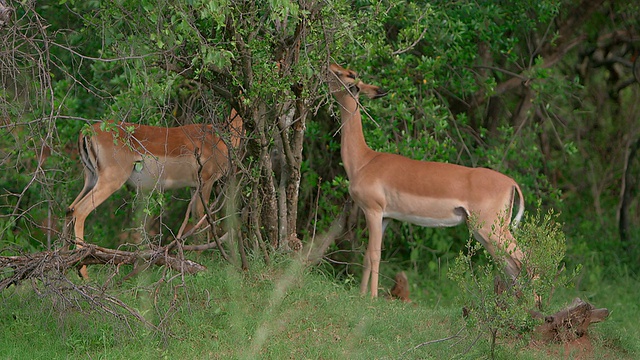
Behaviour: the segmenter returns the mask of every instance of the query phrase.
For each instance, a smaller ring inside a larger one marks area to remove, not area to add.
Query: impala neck
[[[362,124],[360,111],[358,103],[354,96],[347,91],[343,90],[333,94],[340,105],[341,117],[341,155],[343,163],[349,179],[374,156],[375,152],[367,146],[363,133]]]

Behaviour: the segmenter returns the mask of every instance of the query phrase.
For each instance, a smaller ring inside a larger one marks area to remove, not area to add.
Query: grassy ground
[[[13,287],[0,294],[3,310],[0,314],[0,359],[51,359],[80,358],[121,359],[201,359],[412,359],[487,358],[489,354],[488,337],[479,331],[465,329],[459,304],[454,301],[457,290],[445,279],[435,280],[426,292],[423,286],[414,289],[414,302],[409,304],[381,299],[376,300],[360,297],[356,289],[344,284],[337,284],[334,278],[315,270],[303,269],[293,261],[284,261],[268,268],[255,261],[251,270],[243,273],[228,265],[202,257],[197,260],[205,262],[209,270],[198,275],[179,278],[155,268],[123,283],[109,287],[107,293],[123,300],[155,327],[146,326],[131,317],[109,315],[97,310],[71,290],[60,296],[47,291],[48,287],[38,284],[39,293],[29,284]],[[640,292],[633,279],[624,277],[581,291],[563,290],[556,296],[558,308],[576,296],[613,311],[606,322],[590,327],[589,342],[572,346],[534,344],[527,338],[499,338],[496,359],[589,358],[631,359],[640,357],[640,335],[637,329],[638,300]],[[105,280],[111,268],[93,267],[91,271],[95,279]],[[451,340],[423,344],[455,335]]]

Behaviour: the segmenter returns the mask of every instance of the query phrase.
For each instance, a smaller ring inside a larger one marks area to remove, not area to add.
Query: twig
[[[425,26],[422,32],[419,36],[413,43],[406,47],[407,48],[397,50],[393,52],[392,51],[392,56],[394,56],[402,54],[407,52],[413,49],[424,37],[428,28],[429,27]],[[416,23],[420,23],[420,21],[424,18],[424,14],[422,14],[416,22]]]
[[[460,337],[461,332],[467,327],[465,326],[464,326],[460,328],[457,333],[451,336],[444,338],[433,340],[427,341],[417,345],[403,352],[400,356],[400,358],[403,358],[406,354],[419,348],[424,346],[433,344],[450,340]]]

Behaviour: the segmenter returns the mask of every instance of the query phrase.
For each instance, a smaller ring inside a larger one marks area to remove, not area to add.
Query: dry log
[[[95,264],[109,264],[116,265],[144,263],[148,266],[154,265],[165,266],[175,270],[191,274],[206,270],[206,267],[187,259],[181,259],[169,253],[165,247],[132,252],[105,248],[85,243],[84,247],[71,250],[60,249],[19,256],[0,256],[0,267],[3,276],[0,280],[0,292],[12,284],[17,284],[23,280],[39,278],[51,271],[65,272],[72,268]]]
[[[552,315],[546,316],[538,313],[532,314],[538,318],[544,318],[544,323],[535,329],[535,333],[544,341],[555,341],[566,342],[574,340],[585,335],[590,324],[603,321],[608,317],[609,313],[608,309],[604,308],[597,309],[591,304],[584,301],[577,297],[568,307]]]

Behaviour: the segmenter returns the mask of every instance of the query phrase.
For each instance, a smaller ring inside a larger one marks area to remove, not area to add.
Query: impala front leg
[[[371,263],[369,255],[369,246],[370,248],[369,244],[365,252],[363,262],[363,273],[361,282],[360,291],[361,295],[365,295],[367,293],[371,272]]]
[[[367,292],[367,287],[370,277],[371,295],[372,299],[378,296],[379,271],[381,256],[381,250],[383,233],[388,223],[389,219],[383,219],[382,214],[377,212],[370,212],[365,214],[367,225],[369,232],[369,241],[366,253],[365,254],[365,264],[361,286],[361,293],[364,294]]]

